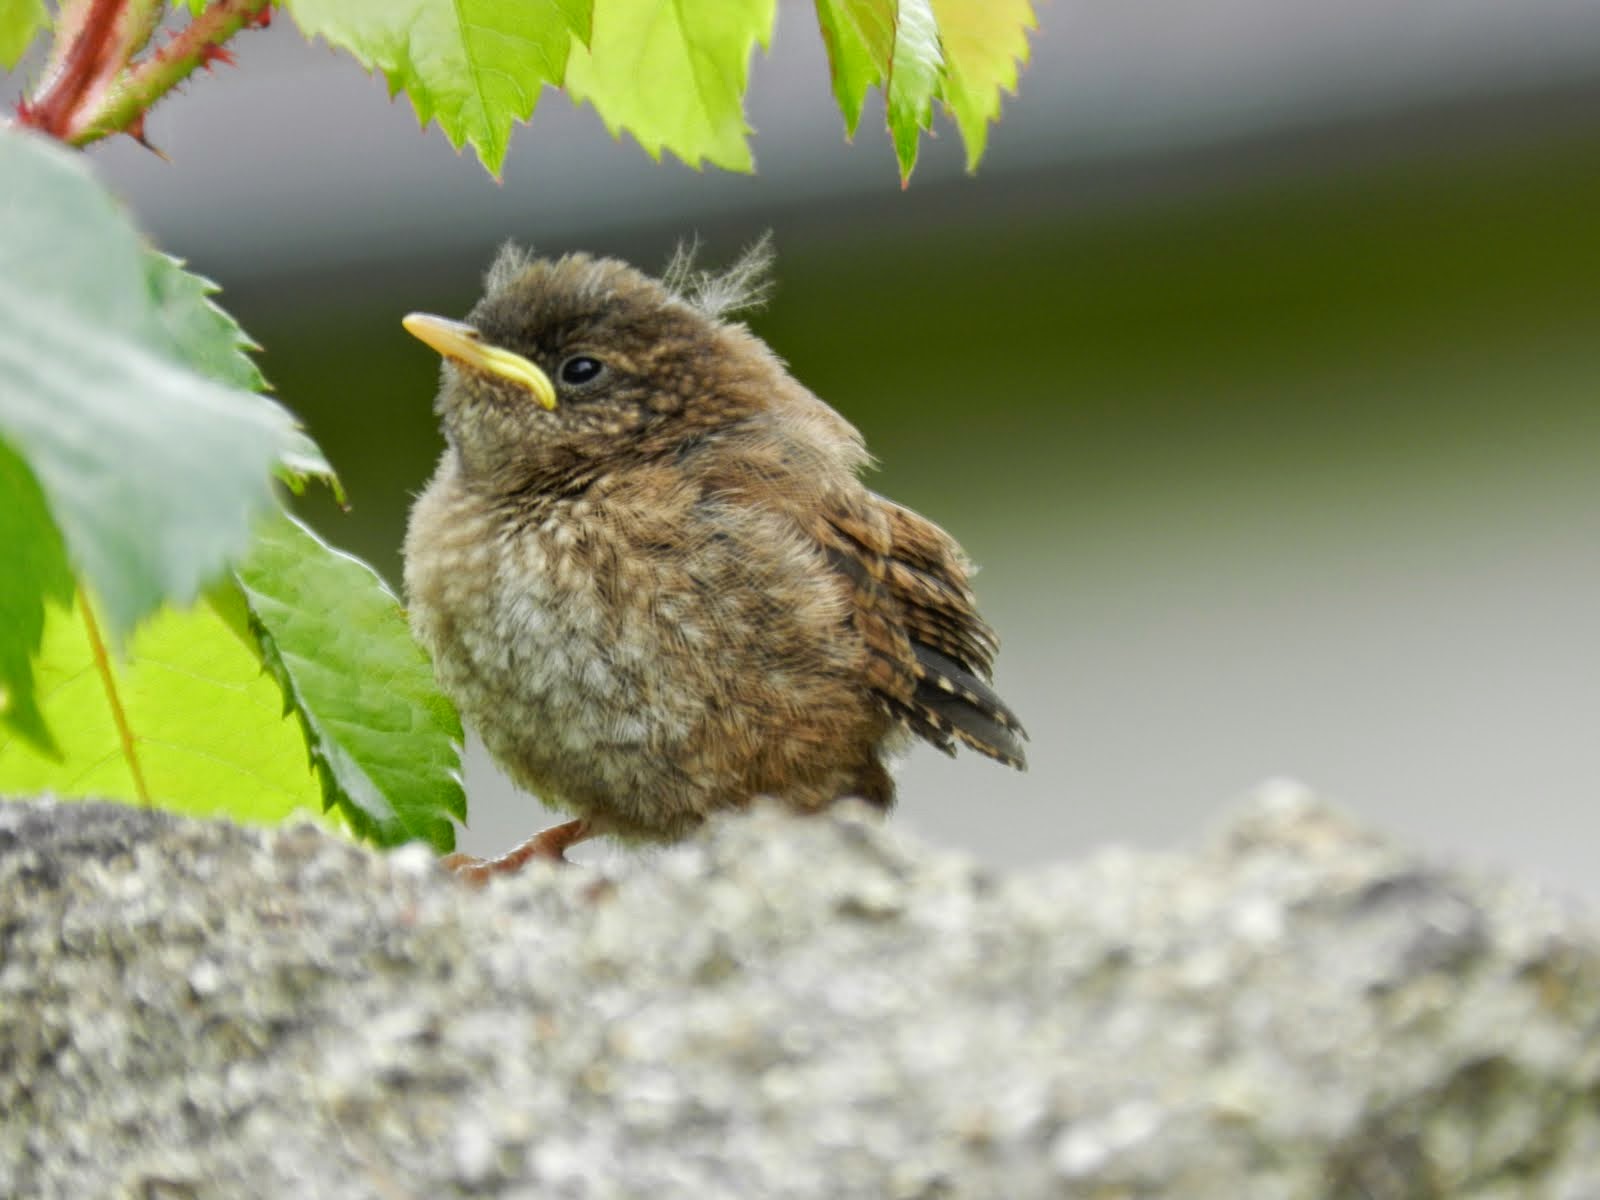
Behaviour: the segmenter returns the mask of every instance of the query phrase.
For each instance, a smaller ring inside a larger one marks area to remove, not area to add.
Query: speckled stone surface
[[[1590,916],[1525,886],[1436,868],[1284,785],[1265,790],[1198,851],[1178,856],[1113,852],[1047,870],[996,876],[851,814],[807,821],[768,811],[718,823],[696,842],[633,860],[602,882],[590,870],[538,868],[475,893],[440,875],[419,849],[379,857],[305,827],[270,833],[94,805],[0,804],[0,1195],[24,1197],[308,1197],[993,1198],[1600,1197],[1600,931]]]

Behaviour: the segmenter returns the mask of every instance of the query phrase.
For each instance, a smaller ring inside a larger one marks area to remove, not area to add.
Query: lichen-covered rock
[[[1173,1197],[1226,1200],[1310,1197],[1600,1197],[1600,933],[1590,920],[1528,887],[1438,869],[1283,785],[1263,792],[1205,850],[1186,856],[1107,852],[1082,863],[1003,877],[908,841],[856,814],[800,820],[769,810],[717,823],[699,840],[596,874],[539,867],[475,893],[438,873],[419,849],[378,857],[308,827],[269,833],[97,805],[0,804],[0,1195],[34,1197],[413,1197],[884,1198]]]

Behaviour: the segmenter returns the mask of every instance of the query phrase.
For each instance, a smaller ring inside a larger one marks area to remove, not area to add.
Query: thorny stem
[[[150,108],[197,69],[217,61],[233,61],[222,45],[247,25],[265,25],[270,19],[270,0],[216,0],[157,50],[136,63],[131,59],[144,48],[158,23],[163,6],[161,0],[86,0],[64,13],[59,36],[72,38],[32,102],[18,105],[18,120],[78,147],[122,131],[144,141],[144,117]]]
[[[262,23],[270,14],[270,0],[217,0],[158,50],[126,71],[101,108],[89,118],[71,141],[79,145],[125,130],[141,137],[144,113],[196,69],[217,60],[232,62],[222,45],[247,25]]]
[[[95,669],[101,681],[118,735],[123,757],[128,765],[135,793],[142,804],[149,806],[152,802],[139,759],[134,735],[121,701],[109,656],[88,599],[81,588],[78,593],[79,609],[87,634]]]
[[[73,5],[63,12],[59,37],[70,38],[64,53],[52,54],[53,66],[32,102],[19,108],[19,120],[60,138],[87,92],[121,66],[118,62],[108,61],[118,16],[123,6],[123,0],[87,0],[87,4]]]

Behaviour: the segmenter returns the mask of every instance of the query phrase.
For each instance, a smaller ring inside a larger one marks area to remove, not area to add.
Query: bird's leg
[[[461,853],[451,854],[440,860],[440,865],[468,883],[481,886],[493,875],[515,873],[531,860],[544,859],[554,862],[566,862],[564,850],[590,837],[593,832],[588,821],[579,819],[546,829],[503,855],[492,859],[484,859]]]

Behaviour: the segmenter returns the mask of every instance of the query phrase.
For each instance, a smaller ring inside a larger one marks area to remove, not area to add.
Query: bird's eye
[[[603,373],[604,365],[599,359],[585,355],[578,355],[568,359],[560,366],[559,375],[562,383],[573,386],[579,386],[593,382]]]

